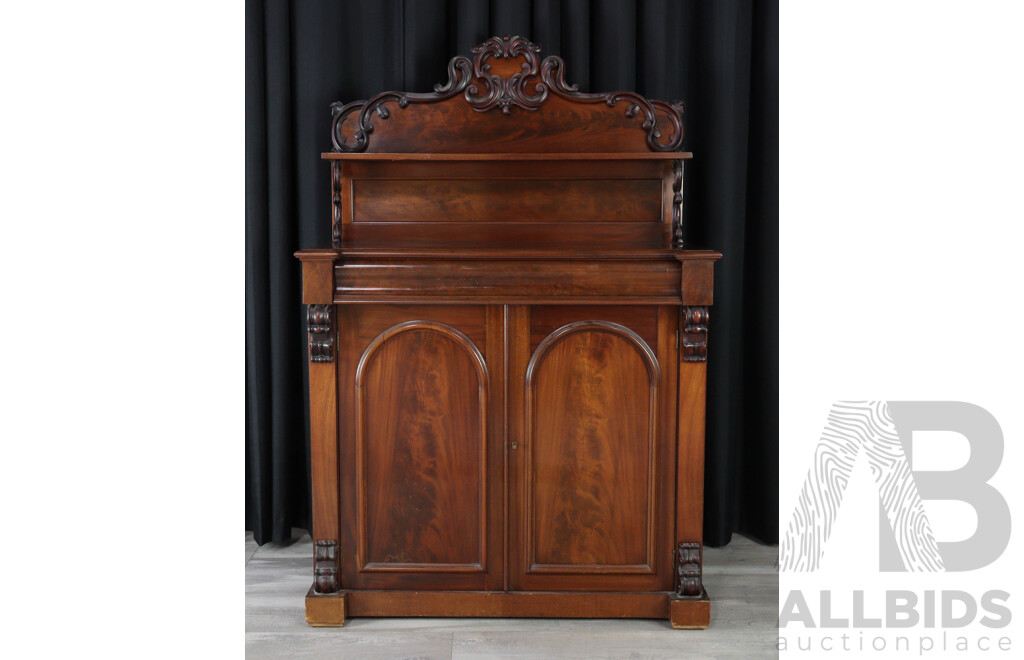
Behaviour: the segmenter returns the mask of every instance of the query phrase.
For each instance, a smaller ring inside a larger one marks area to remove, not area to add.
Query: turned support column
[[[343,214],[342,193],[342,186],[341,165],[340,161],[332,160],[331,166],[332,214],[332,247],[339,249],[342,237]]]
[[[682,203],[683,199],[682,195],[683,163],[680,159],[672,161],[672,172],[673,176],[672,185],[672,215],[673,247],[681,250],[684,246],[683,234]]]

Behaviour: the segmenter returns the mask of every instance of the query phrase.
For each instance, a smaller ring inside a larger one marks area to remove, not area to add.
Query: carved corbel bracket
[[[708,308],[703,306],[685,306],[684,311],[683,340],[682,339],[683,360],[687,362],[706,362],[707,358],[708,325],[709,315]]]
[[[677,547],[676,560],[677,582],[677,594],[682,597],[699,597],[703,591],[702,582],[701,544],[690,542],[680,542]]]
[[[340,581],[338,543],[332,540],[316,540],[315,544],[314,563],[314,593],[323,594],[334,593],[340,590]]]
[[[334,360],[334,342],[333,305],[321,305],[313,304],[307,306],[307,324],[309,339],[309,358],[312,363],[328,363]]]

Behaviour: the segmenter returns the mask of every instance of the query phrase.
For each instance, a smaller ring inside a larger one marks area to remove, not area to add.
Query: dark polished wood
[[[446,246],[450,249],[476,249],[481,247],[516,246],[531,245],[538,249],[552,249],[565,248],[569,239],[582,250],[596,250],[613,246],[627,250],[660,249],[666,247],[666,234],[671,225],[663,223],[567,223],[544,220],[525,223],[487,222],[485,218],[473,223],[456,222],[404,223],[355,223],[345,226],[341,250],[344,256],[346,247],[376,246],[387,244],[413,248]]]
[[[327,594],[339,591],[340,587],[337,550],[337,541],[319,540],[314,543],[314,592],[318,594]]]
[[[308,336],[314,526],[314,585],[305,598],[310,625],[342,625],[349,616],[654,617],[682,628],[707,627],[711,608],[701,581],[704,432],[708,315],[713,295],[713,267],[721,253],[682,245],[683,130],[681,106],[622,92],[583,94],[567,83],[564,63],[521,37],[495,37],[449,64],[447,81],[428,94],[389,92],[333,109],[330,163],[332,249],[301,250]]]
[[[672,303],[680,300],[678,264],[668,260],[658,262],[605,259],[599,262],[548,260],[519,260],[515,261],[481,260],[362,259],[350,258],[338,263],[335,273],[335,302],[436,301],[510,302],[523,301],[558,303],[569,297],[583,300],[631,303],[641,302]]]
[[[497,179],[424,179],[420,180],[376,179],[357,180],[353,186],[352,222],[461,222],[470,223],[481,221],[543,222],[557,216],[560,222],[591,223],[659,223],[661,214],[660,177],[643,179]]]
[[[540,592],[520,591],[459,593],[445,592],[422,592],[418,593],[373,591],[353,592],[345,594],[351,616],[446,616],[469,617],[537,617],[554,618],[563,617],[570,613],[573,618],[667,618],[671,595],[659,592]]]
[[[504,450],[498,424],[503,421],[502,355],[494,341],[503,330],[485,306],[340,305],[346,337],[339,354],[338,376],[341,418],[350,422],[341,427],[342,544],[353,550],[342,557],[346,588],[491,589],[502,584],[502,519],[494,505],[502,495],[501,466]]]
[[[543,335],[535,347],[513,337],[513,352],[523,351],[529,354],[521,383],[512,380],[513,392],[523,392],[522,413],[511,435],[523,438],[514,459],[510,490],[521,502],[511,519],[513,551],[523,553],[511,562],[513,584],[520,589],[599,590],[628,591],[667,589],[671,582],[670,539],[658,532],[671,524],[662,484],[672,483],[672,466],[658,463],[658,457],[671,452],[673,439],[661,410],[674,402],[674,384],[666,381],[661,366],[672,362],[671,342],[658,341],[660,332],[674,336],[674,328],[658,325],[659,308],[543,307],[531,309],[530,340]],[[548,333],[553,321],[562,324]]]
[[[679,152],[617,152],[595,153],[573,152],[563,153],[559,152],[549,153],[409,153],[397,152],[369,153],[325,152],[321,154],[323,159],[331,161],[360,161],[375,160],[398,161],[539,161],[566,160],[578,161],[582,165],[583,161],[602,160],[630,161],[647,160],[692,160],[693,153],[682,151]]]
[[[683,321],[682,348],[683,360],[689,362],[705,362],[707,358],[707,346],[709,314],[707,307],[687,306],[683,308],[684,317]]]
[[[542,592],[532,591],[439,592],[385,591],[343,591],[331,594],[317,594],[311,589],[306,598],[306,617],[309,624],[315,626],[343,626],[347,616],[366,617],[398,616],[417,617],[493,617],[556,618],[568,616],[575,618],[648,618],[669,619],[674,628],[707,628],[710,612],[710,604],[705,592],[698,598],[679,599],[669,592]]]
[[[343,195],[345,192],[342,187],[342,179],[341,174],[342,166],[340,162],[334,161],[330,162],[331,170],[332,210],[332,246],[337,247],[340,245],[343,220]]]
[[[396,324],[379,335],[363,350],[355,373],[357,528],[359,569],[364,572],[406,570],[483,572],[486,561],[487,425],[489,398],[486,366],[481,352],[460,330],[439,322],[408,321]]]
[[[307,324],[310,361],[316,363],[322,363],[333,362],[334,356],[333,305],[307,305]]]
[[[531,358],[527,366],[525,431],[522,449],[525,458],[526,526],[526,573],[653,573],[655,561],[654,445],[659,434],[656,420],[662,379],[656,356],[647,344],[628,327],[606,321],[579,321],[563,326],[544,339]]]
[[[682,190],[683,168],[681,160],[675,160],[672,165],[673,180],[671,185],[672,195],[672,207],[673,247],[680,249],[684,248],[683,237],[682,210]]]
[[[617,160],[607,158],[585,161],[533,161],[490,159],[468,162],[444,160],[435,162],[397,161],[342,162],[340,179],[335,185],[334,221],[342,248],[376,242],[405,246],[426,240],[448,248],[470,243],[518,243],[539,247],[565,247],[566,234],[575,234],[574,244],[648,249],[668,246],[675,225],[664,218],[674,199],[665,184],[680,161],[648,160]]]
[[[566,79],[565,62],[557,55],[539,59],[540,47],[519,36],[493,37],[473,49],[473,61],[457,55],[448,64],[448,82],[436,85],[433,93],[383,92],[366,101],[332,105],[332,139],[334,152],[413,152],[454,153],[504,152],[529,153],[601,151],[626,152],[677,152],[683,140],[682,103],[648,99],[632,92],[582,93]],[[505,120],[514,113],[517,117],[515,122]]]
[[[682,597],[699,597],[702,591],[702,569],[701,544],[696,542],[680,542],[676,550],[677,566],[677,594]]]

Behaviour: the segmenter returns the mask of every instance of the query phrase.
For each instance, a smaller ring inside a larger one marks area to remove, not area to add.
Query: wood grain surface
[[[527,457],[527,572],[651,572],[654,561],[654,464],[660,372],[655,356],[639,336],[621,325],[598,321],[585,321],[568,325],[544,339],[528,366],[526,435],[523,448]]]
[[[672,581],[670,534],[665,533],[673,518],[672,501],[665,497],[665,485],[673,483],[673,468],[658,457],[674,456],[671,419],[661,411],[667,406],[674,410],[675,382],[665,380],[662,366],[674,360],[675,316],[669,307],[623,307],[585,305],[580,307],[540,306],[520,308],[510,334],[510,437],[521,444],[510,458],[509,561],[512,588],[531,590],[655,590],[668,588]]]
[[[307,600],[310,624],[338,625],[348,616],[652,616],[686,627],[706,625],[709,610],[700,585],[708,305],[713,299],[713,268],[721,253],[682,245],[683,145],[682,104],[653,100],[629,91],[583,93],[567,83],[564,60],[539,56],[539,47],[520,37],[493,37],[448,65],[448,79],[429,93],[387,92],[332,108],[330,172],[331,214],[324,218],[333,249],[301,250],[304,301],[311,306],[309,385],[314,524],[319,590]]]
[[[595,222],[659,222],[661,218],[661,179],[586,179],[560,180],[531,178],[515,179],[481,179],[448,180],[428,179],[367,179],[353,181],[352,222],[549,222],[553,220],[568,223]]]
[[[480,351],[465,335],[448,325],[424,321],[408,321],[389,328],[365,348],[356,371],[357,470],[362,570],[483,571],[486,556],[487,424],[488,396],[486,367]]]
[[[351,550],[342,557],[343,581],[347,588],[485,589],[502,584],[503,518],[493,507],[501,500],[504,484],[500,471],[503,458],[502,437],[494,421],[503,419],[502,375],[501,320],[482,306],[342,305],[347,333],[339,350],[338,376],[341,417],[351,421],[340,429],[342,492],[341,544]]]

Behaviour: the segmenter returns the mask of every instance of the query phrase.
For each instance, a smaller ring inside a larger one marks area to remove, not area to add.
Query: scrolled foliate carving
[[[504,114],[511,114],[513,108],[536,110],[553,94],[574,103],[602,103],[612,108],[622,104],[625,118],[637,120],[640,128],[646,131],[646,144],[653,151],[666,152],[680,149],[684,134],[682,121],[683,103],[648,99],[634,92],[580,93],[577,86],[566,83],[565,62],[559,56],[550,56],[539,62],[541,47],[522,37],[505,35],[493,37],[472,48],[473,62],[463,56],[454,57],[448,64],[448,82],[436,85],[433,93],[384,92],[364,101],[332,104],[332,143],[335,152],[360,152],[366,149],[374,129],[374,116],[381,121],[390,120],[393,108],[404,109],[410,104],[440,102],[462,94],[475,111],[485,112],[499,107]],[[490,62],[496,59],[523,58],[522,69],[506,78],[492,72]],[[354,128],[350,139],[343,133],[343,125],[351,115],[354,120]]]
[[[602,102],[611,108],[620,103],[625,103],[625,117],[630,118],[642,117],[641,127],[647,132],[647,145],[653,151],[675,151],[681,146],[684,133],[682,123],[683,103],[678,101],[673,103],[648,99],[633,92],[622,91],[607,93],[582,93],[578,91],[578,86],[566,84],[565,64],[561,57],[551,56],[544,60],[541,66],[541,79],[546,89],[559,96],[571,101],[586,103]],[[662,132],[658,125],[656,110],[660,110],[668,120],[671,130],[668,140],[662,141]]]
[[[314,592],[320,594],[335,593],[340,590],[340,583],[338,545],[336,541],[330,540],[316,540],[314,546]]]
[[[700,596],[702,592],[702,581],[701,548],[699,543],[687,542],[680,542],[677,547],[676,558],[677,590],[678,596],[695,597]]]
[[[537,81],[539,47],[522,37],[505,37],[493,37],[470,50],[476,55],[473,69],[474,77],[482,83],[482,88],[475,83],[468,86],[464,94],[466,99],[475,110],[483,112],[499,106],[504,114],[509,114],[512,105],[528,110],[536,110],[547,99],[547,88]],[[506,78],[491,74],[488,60],[495,57],[506,59],[518,57],[524,57],[523,71]],[[534,93],[527,92],[527,84],[534,84]]]
[[[307,305],[307,327],[309,339],[309,351],[310,361],[316,363],[324,363],[333,362],[334,356],[333,305]]]
[[[371,115],[374,114],[382,120],[388,120],[392,114],[385,104],[391,102],[401,109],[405,108],[411,103],[439,102],[457,95],[465,90],[472,77],[472,66],[466,57],[456,57],[449,62],[448,69],[449,81],[443,85],[435,85],[433,94],[427,93],[383,92],[366,101],[358,101],[347,104],[335,103],[331,104],[332,118],[332,139],[334,152],[360,152],[365,150],[374,128]],[[342,125],[346,117],[358,111],[353,139],[350,143],[342,132]]]
[[[686,306],[684,310],[684,316],[682,346],[683,360],[687,362],[703,362],[707,360],[708,323],[709,317],[708,307],[699,306]]]

